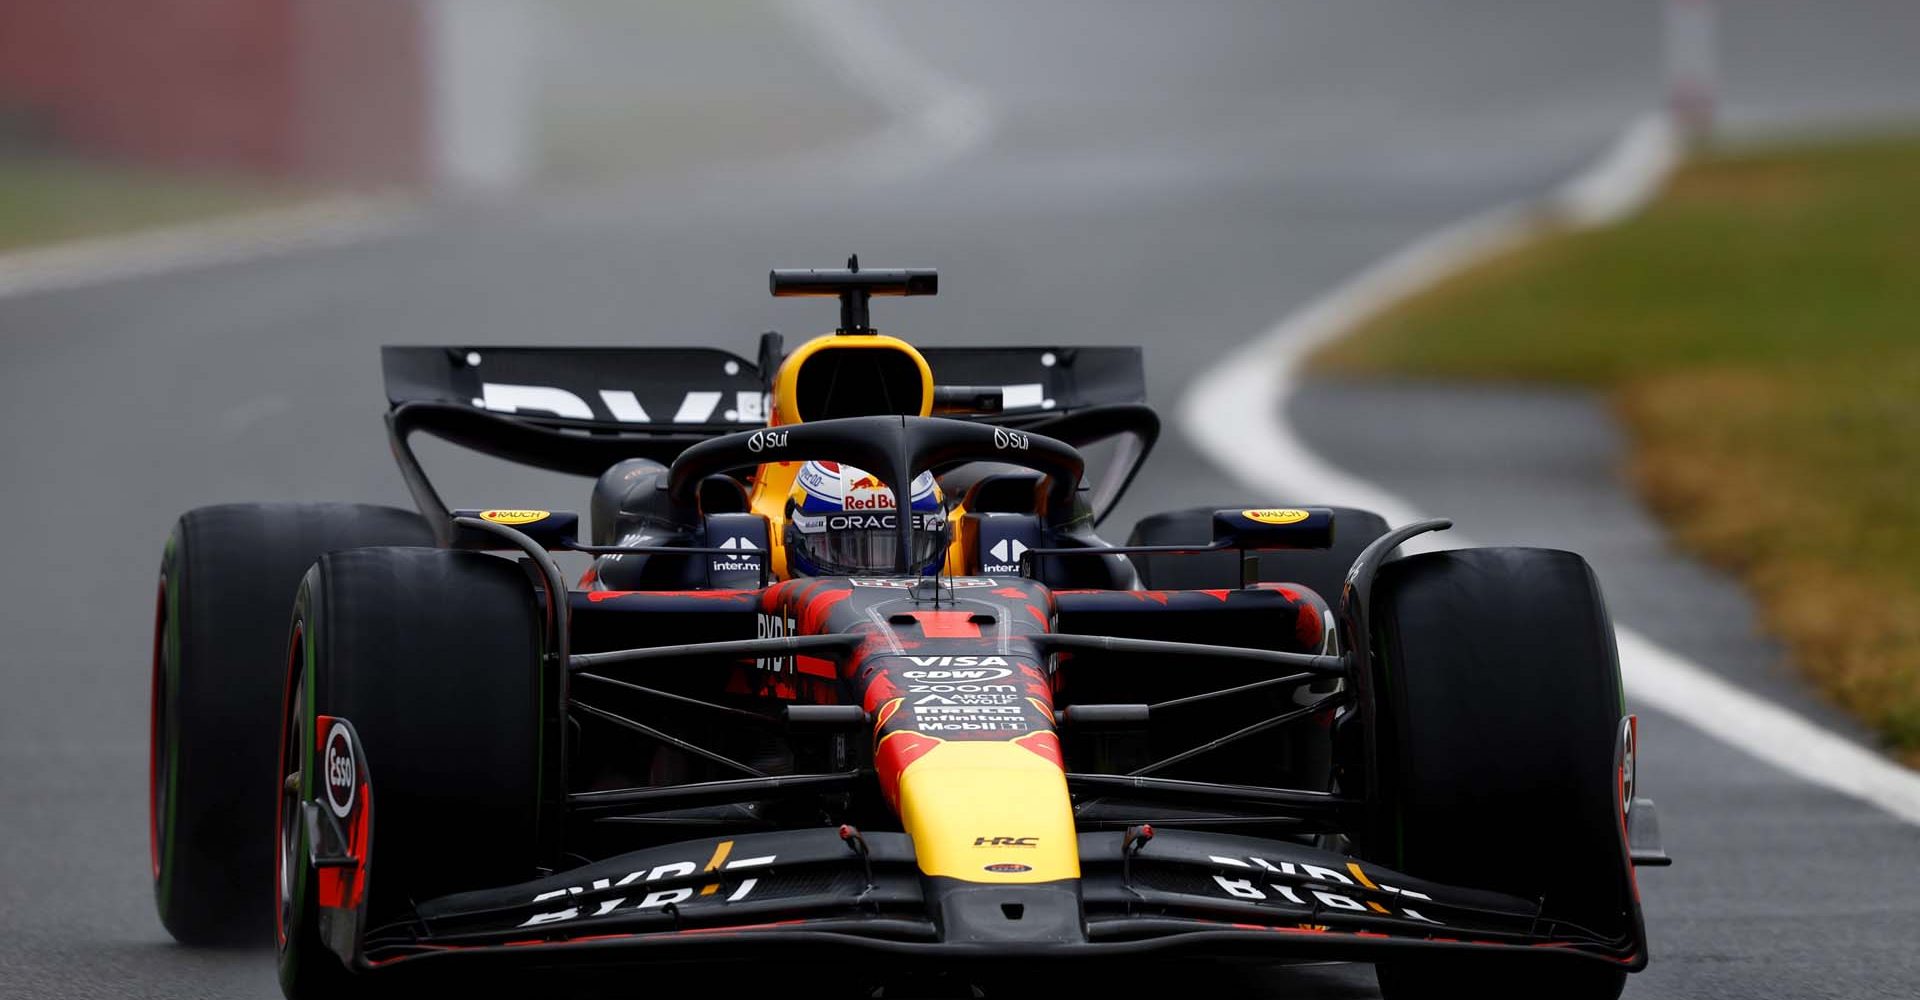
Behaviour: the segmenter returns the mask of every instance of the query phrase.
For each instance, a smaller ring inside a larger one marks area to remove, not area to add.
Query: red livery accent
[[[799,626],[799,634],[805,635],[822,634],[825,630],[827,619],[834,606],[850,598],[852,594],[852,590],[843,588],[824,591],[816,596],[806,596]]]
[[[870,713],[877,711],[878,707],[890,700],[898,698],[902,693],[886,673],[879,673],[874,676],[866,690],[863,700],[863,707]]]
[[[978,638],[981,634],[979,625],[971,620],[971,613],[962,611],[913,611],[912,616],[921,626],[924,636],[931,638]]]
[[[367,783],[363,781],[358,785],[355,811],[348,831],[350,852],[357,862],[352,868],[322,868],[317,870],[317,903],[322,907],[356,909],[364,899],[367,882],[366,858],[369,838],[370,809],[368,805],[371,793]]]
[[[938,738],[907,731],[897,731],[888,734],[879,741],[874,752],[875,771],[885,801],[891,806],[897,807],[900,776],[908,765],[945,741]]]
[[[1055,733],[1042,731],[1018,738],[1012,741],[1064,770],[1064,760],[1058,737]]]

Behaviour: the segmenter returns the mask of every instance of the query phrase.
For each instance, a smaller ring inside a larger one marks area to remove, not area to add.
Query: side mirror
[[[1334,543],[1334,513],[1329,507],[1308,508],[1240,508],[1215,510],[1212,520],[1212,536],[1215,546],[1250,551],[1285,549],[1329,549]]]

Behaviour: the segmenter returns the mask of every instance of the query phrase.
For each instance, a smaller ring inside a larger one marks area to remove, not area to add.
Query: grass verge
[[[291,204],[300,197],[296,191],[255,181],[189,176],[70,158],[39,155],[0,156],[0,251],[136,230]]]
[[[1797,665],[1834,701],[1866,720],[1904,761],[1920,767],[1920,182],[1920,136],[1717,153],[1684,166],[1649,210],[1619,226],[1546,240],[1484,265],[1403,304],[1314,359],[1316,370],[1343,374],[1563,382],[1607,389],[1635,442],[1631,475],[1686,547],[1743,578],[1756,597],[1768,627],[1787,644]]]

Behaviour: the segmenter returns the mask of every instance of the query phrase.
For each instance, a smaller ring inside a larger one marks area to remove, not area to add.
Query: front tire
[[[175,940],[194,945],[266,944],[269,938],[272,851],[269,821],[284,665],[286,614],[303,573],[327,551],[371,545],[431,544],[431,532],[418,514],[389,508],[345,503],[223,504],[191,510],[178,520],[167,542],[160,571],[151,672],[149,828],[154,895],[160,920]]]
[[[1616,811],[1620,791],[1613,756],[1625,709],[1613,632],[1594,574],[1583,559],[1569,552],[1523,548],[1483,548],[1421,554],[1386,563],[1377,575],[1373,593],[1373,672],[1383,807],[1362,848],[1385,866],[1430,880],[1545,900],[1545,915],[1624,937],[1631,931],[1633,902]],[[1379,981],[1386,1000],[1472,996],[1612,1000],[1623,988],[1626,969],[1566,958],[1536,963],[1504,956],[1399,961],[1379,967]]]
[[[315,883],[303,823],[291,822],[299,804],[320,794],[313,765],[315,717],[324,715],[349,719],[360,737],[375,812],[365,912],[368,928],[405,918],[416,900],[526,880],[535,874],[541,774],[542,617],[526,572],[510,561],[482,553],[418,548],[373,548],[331,554],[318,560],[299,587],[287,656],[285,740],[281,755],[277,938],[280,982],[288,998],[311,1000],[354,991],[348,969],[319,937]]]

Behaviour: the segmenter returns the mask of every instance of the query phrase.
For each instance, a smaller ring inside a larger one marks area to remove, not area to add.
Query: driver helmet
[[[787,563],[793,574],[808,576],[866,576],[896,573],[897,521],[893,494],[877,477],[847,464],[809,460],[798,472],[785,509]],[[913,564],[904,571],[915,576],[935,573],[946,558],[949,535],[941,494],[930,472],[922,472],[911,482],[909,506],[913,522]]]

